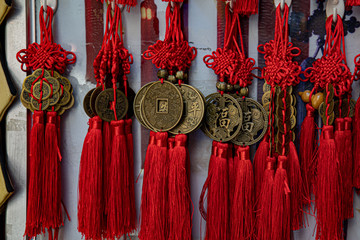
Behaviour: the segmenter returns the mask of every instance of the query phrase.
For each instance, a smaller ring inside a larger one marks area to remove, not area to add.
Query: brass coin
[[[41,96],[41,100],[45,100],[49,98],[51,94],[51,88],[49,84],[44,81],[43,80],[42,86],[40,82],[35,83],[33,89],[33,93],[32,91],[33,96],[37,99],[38,99],[39,101]]]
[[[64,106],[68,104],[70,102],[71,98],[71,96],[69,92],[64,89],[63,94],[60,99],[59,104],[60,106]]]
[[[270,102],[269,102],[265,104],[263,104],[263,107],[268,114],[270,110]]]
[[[20,97],[22,101],[22,102],[26,102],[26,103],[30,104],[31,100],[30,92],[29,94],[26,90],[25,92],[25,89],[22,89],[22,91]]]
[[[329,101],[333,100],[334,96],[334,89],[332,85],[333,84],[329,84],[328,86],[329,96],[327,97],[327,92],[325,87],[324,92],[324,100],[325,102],[327,98],[328,100]]]
[[[352,117],[350,118],[354,117],[355,111],[356,101],[353,99],[351,99],[350,102],[350,112],[349,117]]]
[[[56,104],[54,107],[54,111],[57,112],[61,111],[59,110],[63,108],[62,107],[60,104]]]
[[[267,92],[265,92],[262,97],[262,104],[264,105],[270,102],[271,98],[271,92],[269,91]]]
[[[103,88],[102,86],[97,86],[99,87],[96,87],[94,91],[92,93],[90,97],[90,107],[93,112],[96,113],[95,104],[97,96],[102,92]]]
[[[332,101],[334,102],[334,108],[333,110],[335,114],[335,118],[340,118],[338,117],[344,118],[348,116],[349,109],[349,105],[347,100],[343,100],[341,104],[341,115],[340,117],[339,100]]]
[[[282,122],[283,120],[283,109],[279,108],[276,109],[276,114],[279,119],[281,119]],[[290,106],[287,110],[286,108],[285,115],[285,121],[289,120],[291,116],[291,111]]]
[[[36,70],[31,74],[36,77],[36,78],[42,75],[43,73],[43,77],[44,77],[46,78],[51,76],[48,70],[44,69],[44,72],[43,69],[42,70],[41,68]]]
[[[284,109],[285,105],[284,107],[283,96],[283,94],[281,94],[277,96],[277,105],[280,109]],[[292,95],[288,95],[287,93],[285,100],[286,107],[289,108],[292,104]]]
[[[286,145],[292,141],[292,135],[290,131],[290,129],[288,129],[288,131],[286,135],[285,136],[285,145]],[[284,137],[283,133],[279,134],[278,135],[278,143],[282,144],[284,140],[283,135]]]
[[[335,107],[335,103],[336,102],[332,101],[327,105],[326,106],[325,102],[321,103],[319,107],[319,112],[320,116],[325,116],[327,107],[328,107],[328,114],[332,113],[333,112],[334,112]]]
[[[264,93],[272,91],[271,90],[271,86],[265,82],[264,81],[263,87],[263,91]]]
[[[154,82],[151,82],[145,85],[141,88],[140,89],[135,96],[133,106],[133,111],[135,116],[141,125],[145,127],[146,128],[150,129],[149,127],[144,121],[141,115],[141,102],[147,90],[153,83]]]
[[[22,86],[25,91],[29,93],[31,92],[31,89],[33,82],[38,78],[33,75],[30,75],[28,76],[24,79],[23,86]]]
[[[195,88],[189,85],[185,84],[180,85],[176,84],[183,97],[184,107],[183,115],[181,120],[177,126],[169,131],[170,133],[175,134],[187,134],[196,130],[202,122],[204,115],[205,109],[205,105],[204,98],[201,92]]]
[[[231,96],[227,94],[222,95],[218,93],[213,93],[206,97],[205,120],[202,129],[206,135],[215,140],[221,142],[226,142],[230,141],[238,135],[242,127],[243,118],[243,114],[240,105],[236,99]]]
[[[167,82],[162,83],[159,81],[151,85],[147,90],[143,98],[141,105],[141,113],[144,121],[148,123],[150,127],[151,127],[157,131],[168,131],[176,126],[180,121],[182,116],[184,105],[182,96],[180,92],[176,86],[171,83]]]
[[[328,125],[332,125],[334,121],[335,117],[335,113],[333,111],[329,116],[329,120]],[[327,117],[325,116],[323,116],[322,119],[324,125],[327,125]]]
[[[31,105],[34,110],[42,110],[42,111],[46,110],[49,106],[50,101],[48,100],[50,99],[43,100],[41,105],[41,109],[40,109],[40,105],[38,101],[32,98],[31,101]]]
[[[254,144],[261,140],[264,136],[267,130],[268,124],[268,116],[264,108],[256,101],[250,98],[244,98],[239,97],[237,100],[241,107],[243,115],[242,118],[242,126],[240,131],[236,137],[231,140],[234,144],[242,146],[246,146]]]
[[[283,147],[281,143],[277,142],[276,146],[276,150],[278,154],[282,155],[283,153],[282,148],[283,150]],[[284,148],[285,150],[284,155],[287,156],[289,152],[290,149],[288,145],[285,145]]]
[[[72,91],[72,86],[70,82],[67,78],[60,76],[62,77],[58,78],[59,83],[64,87],[64,89],[70,92]]]
[[[293,129],[296,127],[296,119],[295,115],[292,115],[290,119],[290,128]]]
[[[281,120],[278,120],[276,121],[277,125],[278,132],[282,133],[281,134],[285,133],[284,124]],[[289,132],[291,130],[291,126],[289,121],[287,121],[286,124],[287,128],[287,132]]]
[[[113,109],[110,108],[111,104],[114,100],[114,89],[106,89],[100,93],[96,98],[95,107],[97,115],[103,120],[109,122],[115,120],[115,115]],[[125,117],[126,114],[128,110],[128,101],[125,95],[121,90],[117,89],[116,90],[116,102],[115,106],[117,119],[119,120]]]
[[[57,93],[53,94],[51,98],[49,98],[50,102],[50,106],[53,106],[57,104],[60,100],[60,92],[58,91]]]
[[[61,108],[57,111],[57,113],[60,117],[66,110],[67,109]]]
[[[83,107],[86,114],[91,118],[97,115],[96,114],[96,113],[92,111],[91,107],[90,106],[90,99],[91,95],[95,89],[95,88],[91,89],[85,96],[83,102]]]
[[[52,88],[52,93],[54,94],[58,92],[60,88],[60,84],[57,80],[56,78],[51,77],[47,77],[46,79],[48,83],[49,83]],[[46,82],[45,79],[44,82]]]
[[[64,110],[67,110],[73,107],[75,102],[74,96],[73,95],[69,95],[71,96],[69,103],[62,107]]]

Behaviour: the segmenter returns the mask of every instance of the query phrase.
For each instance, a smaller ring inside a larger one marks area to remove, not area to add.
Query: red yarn
[[[233,1],[233,5],[232,9],[234,13],[242,15],[247,16],[258,13],[258,0],[235,0],[237,1]]]
[[[47,112],[47,121],[45,131],[45,152],[44,156],[43,189],[42,187],[43,192],[42,199],[43,197],[42,212],[42,222],[43,228],[47,228],[52,236],[51,229],[55,229],[60,227],[63,223],[61,200],[61,155],[58,143],[57,128],[56,124],[57,120],[57,112]]]
[[[229,191],[229,172],[227,158],[228,157],[229,145],[226,143],[217,142],[217,154],[215,158],[211,167],[211,171],[209,174],[208,198],[207,202],[206,233],[206,240],[229,239],[231,234],[230,233],[230,222]]]
[[[346,6],[360,6],[360,1],[358,0],[346,0],[346,3],[345,1]]]
[[[43,179],[43,174],[46,169],[44,169],[44,140],[44,111],[34,111],[33,118],[33,124],[30,135],[30,150],[28,186],[27,205],[26,227],[24,236],[32,238],[44,231],[44,227],[42,224],[41,218],[43,214],[43,209],[42,205],[43,201],[42,195]]]
[[[311,201],[311,190],[312,182],[314,178],[313,174],[314,172],[313,167],[314,169],[314,163],[313,163],[315,151],[315,139],[316,141],[314,114],[315,110],[309,103],[306,106],[307,111],[307,115],[302,123],[301,127],[300,136],[300,146],[299,155],[301,160],[301,164],[300,164],[303,183],[304,204],[310,205]]]
[[[186,146],[187,140],[187,136],[183,134],[179,134],[175,136],[175,143],[174,147],[169,156],[169,197],[168,201],[169,207],[169,235],[168,239],[181,240],[191,240],[191,207],[190,186],[188,181],[187,168],[186,169],[187,161],[187,151]]]
[[[166,206],[168,193],[166,184],[167,172],[166,173],[168,156],[167,155],[167,142],[168,132],[158,132],[156,135],[156,144],[151,147],[153,148],[148,151],[152,150],[150,158],[150,164],[147,182],[148,186],[146,196],[146,206],[148,209],[141,210],[146,212],[146,219],[142,219],[139,237],[141,240],[154,239],[165,240],[167,235],[167,217]]]
[[[278,156],[278,167],[275,174],[273,191],[272,198],[272,212],[271,217],[272,221],[271,228],[272,228],[271,235],[271,239],[275,239],[290,240],[290,235],[291,225],[290,220],[291,210],[290,203],[291,205],[290,198],[290,190],[288,182],[288,178],[286,170],[286,165],[288,161],[287,156]]]
[[[237,159],[238,163],[236,169],[235,191],[234,192],[233,204],[231,210],[231,239],[254,239],[254,225],[255,227],[254,219],[254,177],[252,164],[250,160],[249,146],[243,147],[237,145],[236,150]]]
[[[233,144],[229,143],[228,142],[229,146],[228,147],[229,149],[227,158],[229,175],[229,199],[230,209],[231,209],[233,202],[235,187],[236,171],[239,161],[239,160],[236,155],[233,158],[233,153],[232,148],[233,150]]]
[[[263,181],[261,184],[261,190],[258,201],[258,209],[256,215],[257,229],[257,240],[267,240],[271,239],[272,223],[273,208],[272,207],[272,199],[274,184],[274,174],[275,170],[276,158],[274,157],[267,157],[266,161],[267,165],[263,177]]]
[[[104,205],[103,200],[103,181],[103,155],[102,132],[102,120],[97,115],[91,119],[89,129],[84,142],[80,165],[79,183],[78,216],[78,231],[87,239],[101,239],[102,231]]]
[[[316,239],[327,240],[342,239],[342,219],[342,198],[341,183],[339,159],[337,158],[336,147],[334,137],[333,126],[324,126],[320,140],[318,165],[317,166],[317,179],[316,181],[317,185],[315,195],[315,201],[317,212],[317,232]]]
[[[360,189],[360,98],[358,98],[355,108],[354,121],[353,142],[353,166],[353,185],[356,189]]]
[[[342,164],[342,179],[344,187],[343,190],[343,213],[344,219],[349,219],[354,217],[353,200],[353,175],[352,177],[353,166],[352,131],[352,120],[349,116],[345,118],[344,126],[345,132],[344,130],[345,140],[343,144],[345,147],[344,153],[345,151],[344,161]]]
[[[262,183],[263,183],[263,178],[267,163],[267,156],[268,154],[270,149],[269,145],[269,136],[267,133],[264,138],[259,145],[258,149],[256,151],[254,159],[254,174],[255,180],[254,178],[255,184],[255,199],[258,199],[260,195]]]
[[[111,131],[112,133],[111,127],[109,122],[104,121],[103,124],[102,135],[103,133],[103,167],[104,171],[103,178],[103,188],[104,204],[105,208],[104,215],[104,220],[103,229],[106,234],[107,230],[107,222],[106,224],[107,216],[108,211],[112,211],[107,208],[110,197],[110,195],[111,187],[109,183],[111,182],[110,172],[111,168],[111,155],[112,149],[111,151],[112,143],[112,136]]]

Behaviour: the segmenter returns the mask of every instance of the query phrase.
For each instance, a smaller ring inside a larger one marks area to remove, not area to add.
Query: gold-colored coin
[[[261,140],[264,136],[267,130],[268,124],[268,116],[264,108],[256,101],[250,98],[246,98],[238,97],[237,100],[239,103],[243,113],[242,120],[242,126],[240,131],[236,137],[231,140],[234,144],[242,146],[248,146],[256,143]]]
[[[264,81],[263,87],[263,91],[264,93],[272,91],[271,90],[271,86],[265,82]]]
[[[45,83],[47,80],[47,84],[48,82],[52,88],[52,93],[54,94],[58,92],[60,88],[60,84],[57,80],[57,79],[52,77],[48,77],[47,76],[46,81],[44,80]]]
[[[351,99],[350,102],[350,112],[349,117],[352,117],[350,118],[354,117],[355,111],[356,101],[353,99]]]
[[[64,89],[68,91],[69,92],[73,91],[72,90],[72,86],[70,82],[67,78],[63,77],[59,77],[61,78],[58,78],[59,83],[64,87]]]
[[[70,95],[70,99],[69,103],[62,107],[64,110],[67,110],[73,107],[75,102],[74,96],[72,95]]]
[[[49,99],[43,100],[41,103],[41,109],[40,108],[40,103],[38,102],[39,101],[32,98],[31,101],[31,105],[34,110],[40,110],[44,111],[45,110],[49,107],[50,102]]]
[[[269,91],[267,92],[265,92],[262,97],[262,104],[264,105],[270,102],[271,98],[271,92]]]
[[[23,86],[22,86],[25,91],[29,93],[31,92],[31,89],[33,82],[38,78],[33,75],[30,75],[26,77],[23,83]]]
[[[334,97],[334,89],[332,84],[329,84],[327,89],[326,91],[326,87],[324,90],[324,101],[326,101],[326,98],[328,102],[332,101]],[[329,93],[329,95],[327,98],[327,90]]]
[[[204,115],[205,109],[205,105],[204,98],[201,92],[195,88],[189,85],[182,83],[180,87],[177,83],[176,87],[177,86],[181,93],[183,98],[184,105],[184,109],[183,116],[181,120],[177,126],[169,131],[170,133],[175,134],[187,134],[194,131],[199,127],[202,122]]]
[[[66,110],[67,109],[65,109],[62,107],[62,109],[61,107],[59,111],[57,111],[57,113],[60,117]]]
[[[328,114],[332,114],[330,113],[334,112],[335,107],[335,103],[336,102],[332,101],[327,105],[326,106],[325,102],[322,102],[319,107],[319,115],[323,117],[324,115],[325,117],[326,111],[327,109]]]
[[[205,98],[206,103],[205,116],[205,120],[202,129],[206,135],[216,141],[222,142],[226,142],[230,141],[238,135],[242,127],[243,117],[243,113],[239,103],[236,99],[231,96],[227,94],[222,95],[218,93],[213,93]]]
[[[133,111],[135,116],[139,122],[142,126],[151,130],[149,126],[145,123],[141,115],[141,102],[147,90],[153,83],[154,82],[150,82],[142,87],[137,93],[134,99],[133,107]]]
[[[285,108],[284,104],[283,99],[284,94],[279,94],[277,97],[277,105],[280,109],[284,109]],[[286,108],[289,108],[292,104],[292,95],[288,95],[287,93],[285,100]],[[283,93],[282,91],[281,93]]]
[[[172,129],[180,122],[184,108],[183,99],[181,94],[177,87],[173,84],[168,82],[162,82],[158,81],[151,85],[147,90],[145,94],[141,103],[141,115],[146,123],[156,131],[168,131]]]
[[[35,98],[39,100],[44,100],[48,99],[51,95],[51,88],[49,84],[44,81],[42,83],[38,82],[34,84],[32,93]]]
[[[97,115],[96,114],[96,113],[92,111],[91,107],[90,106],[90,99],[91,95],[95,89],[95,88],[91,89],[85,96],[83,102],[83,107],[86,114],[91,118]]]
[[[22,91],[20,97],[22,101],[22,102],[26,102],[26,103],[30,104],[31,100],[30,92],[29,94],[26,90],[25,92],[25,89],[22,89]]]
[[[96,112],[101,119],[108,122],[115,120],[116,120],[115,116],[114,111],[111,106],[114,101],[114,89],[106,89],[100,93],[97,97],[96,99],[95,106]],[[121,90],[117,89],[116,90],[116,102],[115,104],[116,116],[118,120],[124,118],[128,110],[128,101],[125,95]]]
[[[329,116],[329,120],[327,124],[327,116],[323,116],[322,119],[324,125],[332,125],[334,121],[335,117],[335,113],[333,111]]]
[[[291,115],[290,121],[290,125],[291,129],[294,129],[296,126],[296,119],[295,115]]]
[[[263,104],[263,107],[268,114],[270,110],[270,102],[269,102],[265,104]]]
[[[36,78],[42,75],[42,73],[44,78],[51,77],[51,76],[48,70],[44,69],[40,69],[42,68],[36,70],[31,74],[36,77]]]
[[[96,113],[95,104],[97,96],[102,92],[103,88],[102,86],[99,86],[95,88],[95,91],[94,89],[90,97],[90,107],[93,112]]]
[[[59,104],[59,105],[63,106],[67,105],[70,101],[71,100],[71,96],[69,92],[64,89],[63,94],[60,99]]]
[[[49,97],[50,102],[50,106],[53,106],[57,104],[60,100],[60,93],[59,91],[57,92],[55,94],[54,93],[50,99]]]

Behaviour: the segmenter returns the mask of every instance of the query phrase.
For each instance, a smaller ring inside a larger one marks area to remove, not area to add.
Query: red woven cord
[[[101,0],[101,3],[107,2],[105,3],[110,3],[114,2],[116,4],[126,5],[128,6],[128,10],[129,12],[131,7],[135,7],[137,4],[137,0]]]
[[[360,6],[360,1],[358,0],[346,0],[346,2],[345,3],[347,7],[356,6]]]

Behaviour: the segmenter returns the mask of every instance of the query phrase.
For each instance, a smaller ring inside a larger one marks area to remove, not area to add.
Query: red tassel
[[[131,232],[136,229],[137,221],[136,209],[135,200],[134,178],[134,164],[133,143],[132,124],[132,120],[130,119],[126,119],[125,122],[125,130],[127,147],[127,151],[129,163],[129,185],[130,207],[130,217],[127,228],[127,232]]]
[[[273,213],[272,206],[272,199],[274,183],[274,174],[275,170],[276,158],[274,157],[267,157],[266,161],[267,165],[263,177],[263,181],[259,197],[258,204],[258,211],[256,216],[257,218],[257,240],[267,240],[272,239],[271,237],[272,223],[271,218]]]
[[[208,192],[209,183],[211,176],[212,171],[212,167],[214,164],[214,159],[216,158],[217,154],[217,146],[218,142],[217,141],[213,141],[212,144],[212,149],[209,163],[208,172],[208,176],[203,186],[199,201],[199,210],[201,215],[205,221],[207,220],[207,216],[204,205],[206,197],[205,194],[207,190]]]
[[[267,164],[267,156],[269,152],[269,136],[267,133],[264,138],[259,145],[259,146],[255,154],[254,161],[254,166],[255,186],[255,199],[258,199],[260,194],[261,188],[263,181],[263,177]]]
[[[115,2],[116,4],[120,4],[130,6],[128,7],[133,7],[137,5],[137,0],[110,0],[110,2]],[[101,0],[102,3],[104,3],[104,0]]]
[[[254,238],[254,177],[252,164],[250,160],[249,146],[243,147],[239,146],[236,148],[237,162],[238,162],[236,170],[236,179],[234,195],[233,204],[231,212],[231,239],[241,239],[245,240]]]
[[[345,149],[344,151],[345,155],[342,170],[342,178],[344,187],[343,190],[343,213],[344,219],[349,219],[354,217],[353,202],[353,187],[352,183],[353,181],[352,176],[351,172],[352,174],[353,166],[352,141],[352,130],[351,132],[352,126],[352,120],[349,116],[345,118],[344,126],[345,132],[344,130],[345,140]]]
[[[206,240],[219,239],[229,239],[230,237],[229,200],[229,172],[227,158],[228,157],[229,145],[226,143],[217,142],[217,154],[214,159],[209,178],[207,209]]]
[[[358,98],[355,109],[354,121],[353,140],[353,185],[356,189],[360,189],[360,98]]]
[[[27,208],[26,227],[24,236],[28,236],[30,238],[34,237],[42,232],[43,228],[41,224],[42,208],[42,191],[43,181],[42,174],[44,171],[43,167],[44,155],[44,112],[42,111],[34,111],[33,118],[33,126],[31,130],[30,139],[30,150],[28,186]]]
[[[190,186],[188,181],[187,168],[186,170],[187,160],[187,152],[186,148],[187,136],[183,134],[179,134],[175,136],[175,145],[173,149],[170,154],[169,165],[169,226],[169,239],[176,240],[191,240],[191,208]]]
[[[61,204],[61,155],[58,143],[57,128],[56,124],[57,120],[57,112],[47,112],[47,121],[45,131],[45,144],[44,153],[45,151],[44,165],[45,171],[43,172],[44,176],[43,181],[44,186],[43,189],[43,203],[42,220],[43,228],[49,229],[49,234],[53,235],[51,229],[55,229],[60,227],[63,223],[62,211]]]
[[[360,0],[346,0],[346,6],[360,6]]]
[[[278,165],[275,176],[274,180],[274,184],[272,198],[272,224],[271,226],[272,230],[271,235],[271,239],[275,239],[290,240],[290,233],[291,229],[290,222],[290,216],[291,212],[290,207],[290,190],[288,182],[288,178],[286,170],[286,165],[288,160],[286,156],[278,156]]]
[[[235,177],[237,167],[239,160],[235,161],[236,155],[233,159],[233,144],[229,143],[228,142],[229,146],[228,154],[227,158],[229,174],[229,198],[230,210],[233,203],[234,194],[235,188],[235,181],[236,175]]]
[[[152,146],[152,156],[150,156],[150,166],[148,174],[148,183],[147,196],[147,200],[146,207],[149,209],[143,210],[147,213],[146,220],[142,218],[141,226],[141,230],[139,236],[140,239],[144,240],[151,239],[155,239],[162,240],[166,239],[167,233],[167,227],[166,223],[167,215],[166,207],[167,197],[167,190],[166,182],[167,172],[166,174],[168,156],[167,155],[167,139],[168,135],[167,132],[157,132],[156,135],[156,144]],[[142,231],[144,226],[145,232]]]
[[[302,203],[304,202],[303,197],[302,189],[303,187],[303,183],[301,175],[300,166],[296,148],[293,142],[291,140],[289,144],[290,148],[289,155],[288,157],[289,173],[288,177],[291,195],[291,217],[290,215],[291,223],[291,230],[298,230],[303,227],[303,222]]]
[[[102,121],[99,116],[94,116],[90,122],[89,130],[84,142],[80,165],[79,184],[78,216],[78,229],[86,239],[101,239],[104,205],[102,197],[103,191],[102,192],[103,184],[102,179],[103,167],[103,155],[102,132]]]
[[[234,13],[236,13],[242,15],[247,16],[258,13],[258,0],[235,0],[237,1],[233,1],[233,6],[232,8]]]
[[[314,115],[315,110],[309,103],[306,106],[307,111],[307,115],[304,120],[301,126],[300,139],[300,145],[299,154],[301,161],[300,168],[301,166],[301,172],[303,183],[304,205],[310,205],[311,201],[311,188],[314,177],[313,175],[314,171],[313,167],[314,167],[313,161],[314,157],[315,147],[315,143],[316,137]]]
[[[111,192],[110,184],[111,180],[110,176],[111,164],[111,155],[112,139],[110,123],[105,121],[103,123],[102,135],[103,133],[103,167],[104,171],[103,178],[103,185],[104,203],[105,209],[104,214],[104,218],[103,228],[106,236],[107,228],[107,222],[106,224],[107,217],[107,213],[112,210],[107,209],[108,204],[110,197],[110,190]]]
[[[317,185],[315,195],[315,203],[317,211],[317,239],[327,240],[342,239],[342,223],[341,182],[339,164],[339,160],[337,159],[336,148],[334,137],[333,126],[324,126],[320,140],[318,165],[317,168]]]

